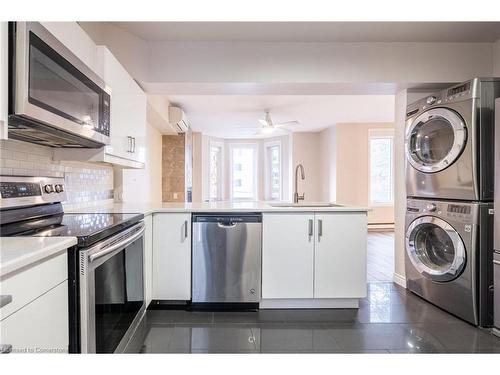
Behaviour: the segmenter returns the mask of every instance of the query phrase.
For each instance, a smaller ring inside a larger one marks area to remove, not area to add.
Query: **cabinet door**
[[[104,46],[97,46],[97,56],[102,62],[103,79],[111,89],[111,106],[110,113],[111,133],[110,131],[111,144],[106,147],[106,153],[122,158],[141,162],[145,162],[145,148],[146,110],[147,102],[145,94],[120,63],[110,51]]]
[[[295,213],[277,214],[271,213],[263,215],[263,243],[262,276],[262,298],[275,299],[302,298],[313,298],[313,267],[314,237],[313,214]]]
[[[68,305],[68,282],[64,281],[8,317],[0,322],[0,344],[11,344],[13,352],[42,353],[47,352],[54,353],[67,352],[69,340]]]
[[[144,246],[145,244],[144,259],[144,274],[145,282],[144,280],[145,296],[146,306],[148,306],[152,299],[152,283],[153,261],[153,224],[152,215],[149,215],[144,218],[144,222],[146,227],[145,234],[145,239]]]
[[[160,300],[191,300],[191,215],[182,213],[160,213],[153,216],[153,298]]]
[[[367,219],[365,213],[326,213],[315,215],[315,224],[316,228],[315,243],[314,278],[314,298],[360,298],[366,296],[366,277]]]

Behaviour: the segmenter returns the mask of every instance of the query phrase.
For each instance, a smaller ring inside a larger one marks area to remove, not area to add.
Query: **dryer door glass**
[[[430,173],[441,171],[449,166],[459,157],[465,146],[466,142],[466,130],[464,122],[456,112],[442,108],[435,108],[423,113],[415,119],[408,129],[406,147],[407,158],[413,167],[423,172]]]
[[[408,255],[412,263],[421,274],[435,281],[445,282],[450,281],[459,276],[465,266],[465,247],[462,240],[453,227],[444,221],[435,217],[428,216],[417,219],[413,222],[408,229],[407,236],[407,249]]]

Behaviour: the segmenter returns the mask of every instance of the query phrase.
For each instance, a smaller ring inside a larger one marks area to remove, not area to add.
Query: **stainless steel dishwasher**
[[[220,304],[237,306],[241,304],[247,307],[255,308],[260,301],[261,289],[261,271],[262,215],[254,213],[230,214],[193,214],[193,235],[192,302],[193,306],[204,306]]]

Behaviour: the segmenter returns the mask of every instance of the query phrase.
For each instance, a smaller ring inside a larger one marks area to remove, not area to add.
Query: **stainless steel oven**
[[[145,226],[142,221],[137,224],[87,249],[83,249],[79,254],[80,272],[80,318],[81,353],[106,353],[123,352],[141,319],[145,311],[143,264],[144,252],[144,236]]]
[[[53,35],[38,22],[10,22],[9,30],[9,137],[29,142],[53,147],[98,148],[109,143],[110,127],[110,97],[101,78],[96,74]]]

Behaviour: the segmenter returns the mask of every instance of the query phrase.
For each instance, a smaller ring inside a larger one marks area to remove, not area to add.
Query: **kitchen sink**
[[[298,203],[284,202],[280,202],[278,203],[270,203],[268,204],[272,207],[343,207],[343,205],[327,202],[306,202]]]

